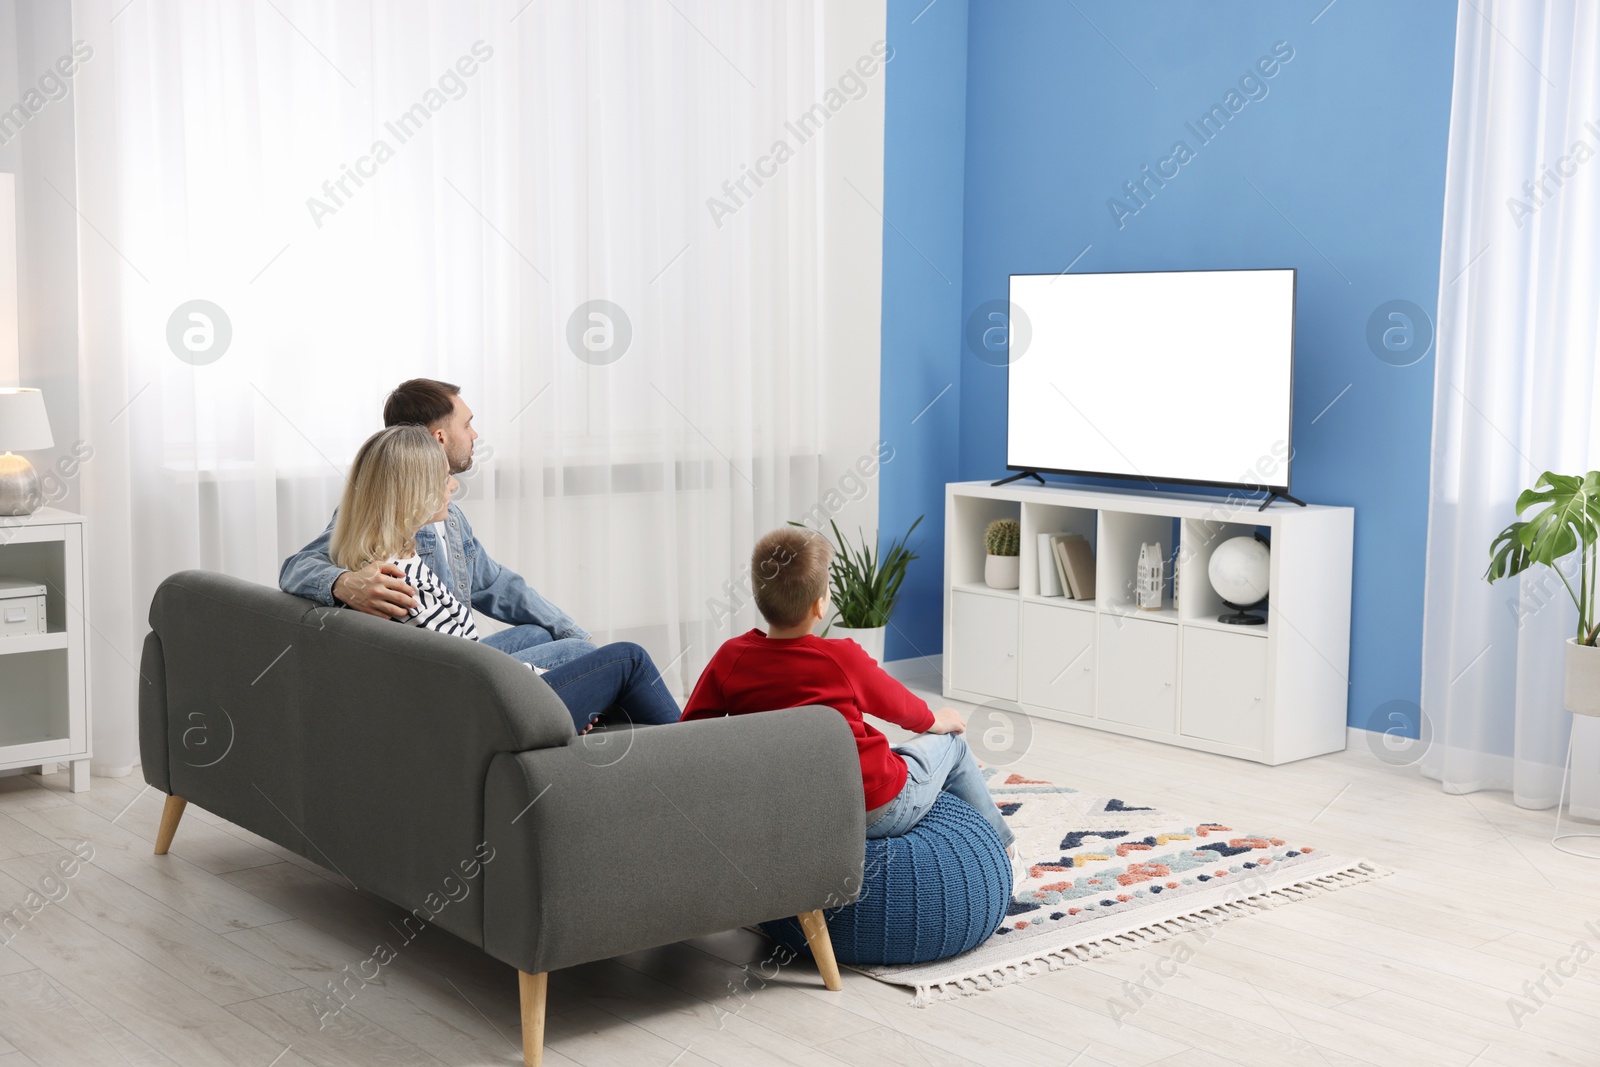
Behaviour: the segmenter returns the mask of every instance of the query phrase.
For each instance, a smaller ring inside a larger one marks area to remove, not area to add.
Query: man
[[[511,626],[484,638],[484,643],[540,668],[552,668],[594,650],[589,633],[525,582],[521,576],[493,561],[476,539],[464,513],[452,501],[445,520],[416,531],[417,553],[432,571],[446,581],[453,596],[483,614]],[[280,586],[284,591],[324,605],[340,604],[383,618],[404,618],[415,605],[416,590],[406,582],[404,571],[390,562],[372,563],[356,571],[346,571],[333,564],[328,553],[333,526],[332,520],[319,537],[285,561],[280,571]],[[383,411],[385,426],[412,424],[426,427],[443,446],[452,475],[470,469],[476,432],[471,426],[473,415],[452,384],[422,378],[405,381],[388,396]]]

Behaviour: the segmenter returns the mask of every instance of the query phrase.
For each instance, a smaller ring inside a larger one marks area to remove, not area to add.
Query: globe
[[[1237,607],[1248,607],[1266,599],[1269,591],[1270,555],[1268,546],[1252,536],[1238,536],[1225,541],[1214,550],[1208,565],[1208,576],[1217,594],[1226,602]]]

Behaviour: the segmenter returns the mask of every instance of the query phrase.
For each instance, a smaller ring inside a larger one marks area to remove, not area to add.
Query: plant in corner
[[[830,595],[836,616],[823,633],[824,638],[852,638],[878,662],[883,662],[885,633],[910,563],[919,558],[906,544],[924,516],[918,516],[903,536],[891,543],[886,551],[881,552],[866,540],[863,530],[859,548],[845,540],[836,523],[831,520],[835,553],[830,568]]]
[[[1591,471],[1579,477],[1543,472],[1533,489],[1526,490],[1517,498],[1516,511],[1519,516],[1540,505],[1542,509],[1525,520],[1518,518],[1497,535],[1490,547],[1491,561],[1484,578],[1491,581],[1520,574],[1537,562],[1554,570],[1578,609],[1577,634],[1566,642],[1565,702],[1568,709],[1579,714],[1600,715],[1600,627],[1596,607],[1597,542],[1600,538],[1600,471]],[[1559,562],[1578,552],[1576,590]]]
[[[984,537],[986,552],[984,577],[986,585],[998,589],[1017,589],[1020,584],[1020,522],[1013,519],[997,519],[988,524]]]

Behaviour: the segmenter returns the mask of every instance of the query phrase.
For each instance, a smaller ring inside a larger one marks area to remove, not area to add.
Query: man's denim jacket
[[[425,526],[415,534],[417,552],[427,566],[446,581],[453,595],[486,616],[511,625],[532,624],[546,629],[554,640],[591,637],[574,620],[531,587],[519,574],[495,562],[476,539],[466,515],[453,502],[447,510],[448,545],[440,545],[433,525]],[[281,590],[327,606],[334,606],[333,583],[344,570],[330,561],[330,548],[333,520],[326,529],[307,546],[284,561],[280,571]]]

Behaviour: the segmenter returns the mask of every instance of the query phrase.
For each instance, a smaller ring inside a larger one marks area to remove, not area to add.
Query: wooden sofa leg
[[[842,991],[842,981],[822,910],[816,910],[797,916],[826,987],[829,991]]]
[[[523,1051],[525,1067],[539,1067],[542,1063],[548,972],[535,974],[519,971],[519,988],[521,1008]]]
[[[155,846],[155,855],[165,855],[170,847],[187,803],[183,798],[169,795],[166,799]]]

